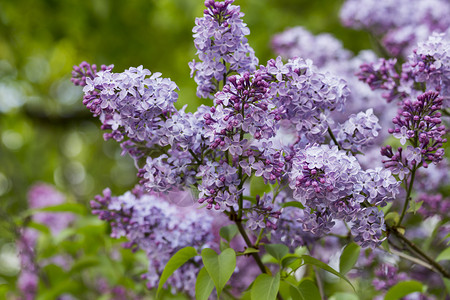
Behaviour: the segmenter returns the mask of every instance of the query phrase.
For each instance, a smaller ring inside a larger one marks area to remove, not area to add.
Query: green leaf
[[[357,262],[360,252],[361,247],[355,243],[349,243],[344,249],[340,257],[339,268],[340,273],[344,275],[345,274],[352,269],[356,262]]]
[[[436,259],[437,262],[444,260],[450,260],[450,247],[448,248],[447,248],[440,253]]]
[[[267,186],[264,182],[264,179],[261,177],[252,176],[250,182],[250,194],[252,197],[256,197],[256,195],[260,195],[261,196],[265,193],[267,193],[271,191],[271,187],[268,183]]]
[[[280,275],[278,271],[274,277],[266,274],[260,274],[254,282],[251,292],[251,300],[274,300],[276,299],[280,284]]]
[[[35,229],[41,232],[46,234],[50,234],[50,230],[46,225],[34,222],[29,222],[27,225],[27,227]]]
[[[410,213],[417,214],[415,213],[419,210],[423,203],[423,201],[415,202],[417,201],[410,201],[409,203],[410,205],[407,211],[408,213],[412,212]]]
[[[441,240],[444,241],[449,238],[450,238],[450,233],[449,233]],[[450,239],[447,243],[448,246],[450,243]]]
[[[241,255],[244,255],[254,253],[258,253],[259,251],[258,249],[252,248],[246,248],[244,252],[243,251]]]
[[[281,264],[283,268],[289,267],[293,269],[294,270],[298,269],[302,264],[302,260],[296,255],[292,254],[288,254],[282,259]],[[295,266],[294,264],[295,262]]]
[[[284,280],[282,280],[281,283],[284,283],[289,285],[289,287],[291,299],[300,300],[308,300],[304,298],[303,295],[298,288],[297,285],[296,285],[291,282]]]
[[[278,262],[281,262],[282,258],[289,253],[289,249],[286,245],[282,244],[267,244],[264,246],[267,252],[268,253],[276,259],[277,259]]]
[[[381,208],[381,211],[383,211],[384,215],[388,215],[387,214],[389,211],[393,204],[394,203],[390,202],[388,204]]]
[[[220,251],[224,251],[225,249],[230,248],[230,247],[229,243],[223,240],[220,240],[220,242],[219,247]]]
[[[64,203],[52,206],[43,207],[38,209],[34,209],[33,211],[55,212],[69,212],[78,214],[83,215],[85,215],[87,211],[86,207],[84,205],[77,203],[73,203],[67,202],[65,203]]]
[[[203,249],[201,254],[204,265],[209,275],[213,281],[217,292],[218,298],[220,298],[220,294],[233,273],[235,269],[236,265],[236,256],[235,251],[231,248],[225,249],[219,256],[214,250],[207,248]]]
[[[167,280],[173,273],[176,270],[180,267],[190,259],[198,255],[196,250],[192,247],[186,247],[181,249],[170,258],[165,267],[161,276],[156,295],[156,298],[158,298],[160,292],[163,286]]]
[[[281,205],[283,208],[286,207],[296,207],[302,209],[304,209],[305,208],[303,204],[301,202],[295,201],[289,201],[291,202],[286,202],[281,204]]]
[[[220,229],[219,233],[221,237],[225,239],[226,241],[230,242],[233,238],[238,232],[238,228],[237,228],[236,224],[231,224],[220,228]]]
[[[390,247],[387,239],[383,241],[381,245],[384,250],[389,253],[390,253]]]
[[[302,295],[304,299],[311,300],[321,300],[320,292],[319,291],[315,283],[309,279],[305,279],[300,282],[298,289]]]
[[[84,257],[76,261],[69,272],[69,274],[73,274],[78,273],[83,270],[87,268],[89,268],[95,266],[99,264],[99,260],[98,257],[92,256],[86,256],[88,257]]]
[[[39,294],[36,299],[39,300],[50,300],[57,299],[61,294],[68,293],[75,291],[80,288],[78,283],[71,279],[64,280],[66,281],[61,282],[56,285],[52,285],[49,290],[40,291]]]
[[[197,277],[195,289],[196,296],[196,300],[208,300],[209,297],[211,293],[214,288],[214,283],[205,268],[203,267],[200,271]]]
[[[351,283],[346,277],[329,266],[323,262],[313,257],[306,255],[302,255],[301,257],[305,263],[310,264],[316,266],[333,274],[339,277],[344,280],[355,290],[354,286]]]
[[[387,300],[395,300],[400,299],[405,296],[412,293],[417,292],[422,292],[423,288],[422,282],[421,284],[420,282],[413,280],[409,281],[403,281],[398,283],[390,288],[387,292],[384,299]]]
[[[444,284],[447,290],[447,293],[450,294],[450,279],[444,278],[443,277]]]
[[[397,224],[400,218],[399,214],[396,212],[390,212],[386,215],[385,216],[385,222],[390,225],[393,225]]]
[[[346,293],[342,292],[338,292],[334,294],[333,295],[333,296],[328,299],[330,300],[359,300],[358,296],[354,294]]]

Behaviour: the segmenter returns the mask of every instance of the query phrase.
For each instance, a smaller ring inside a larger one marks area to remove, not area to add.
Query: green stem
[[[240,219],[236,219],[235,222],[237,226],[239,231],[244,239],[245,243],[246,243],[248,248],[252,248],[255,247],[251,242],[245,230],[242,225],[242,223]],[[267,271],[261,259],[258,254],[259,253],[251,253],[251,254],[261,271],[263,273],[267,274]],[[277,293],[277,299],[279,300],[283,300],[283,299],[280,294],[281,293]]]
[[[403,219],[406,213],[406,211],[408,207],[409,202],[411,198],[411,194],[417,168],[418,167],[414,167],[411,173],[411,176],[409,184],[407,191],[407,195],[406,196],[404,205],[399,220],[397,224],[397,227],[400,226]]]
[[[254,246],[251,242],[244,228],[243,227],[242,222],[240,219],[236,219],[235,222],[241,235],[243,238],[248,248],[253,248]],[[267,273],[267,271],[261,259],[258,254],[259,253],[251,253],[251,255],[254,259],[260,269],[262,273]]]
[[[264,228],[261,228],[259,234],[255,243],[254,244],[255,248],[258,248],[260,242],[262,238],[264,230]]]
[[[197,156],[191,149],[188,150],[189,152],[197,162],[197,163],[202,164],[202,162]]]
[[[330,127],[329,126],[327,130],[331,138],[338,148],[339,150],[343,150],[342,148],[336,139]]]

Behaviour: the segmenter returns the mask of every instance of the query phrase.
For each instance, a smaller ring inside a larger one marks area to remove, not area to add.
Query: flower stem
[[[263,235],[264,229],[265,228],[261,228],[259,234],[255,243],[254,244],[255,248],[257,248],[258,247]]]
[[[409,202],[411,198],[411,194],[417,168],[415,167],[414,167],[411,173],[411,176],[409,184],[407,191],[407,195],[406,196],[404,205],[398,222],[396,226],[400,226],[403,219],[405,215],[406,211],[408,207]]]
[[[327,130],[331,138],[338,148],[340,150],[342,150],[342,148],[336,139],[330,127],[329,126]]]
[[[233,219],[236,224],[240,233],[244,240],[248,248],[257,248],[251,242],[242,224],[242,220],[240,219]],[[260,269],[262,273],[268,274],[267,273],[267,271],[258,253],[251,253],[250,255],[252,256]],[[283,299],[280,294],[281,293],[277,293],[277,298],[278,300],[282,300]],[[235,212],[233,211],[232,215],[236,216]]]

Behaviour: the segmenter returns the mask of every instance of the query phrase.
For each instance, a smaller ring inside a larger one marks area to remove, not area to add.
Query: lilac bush
[[[447,130],[443,116],[447,113],[449,70],[447,25],[434,5],[447,5],[442,1],[412,9],[405,1],[398,4],[388,1],[369,14],[376,2],[364,1],[367,7],[359,10],[355,1],[346,1],[341,16],[347,25],[370,30],[376,37],[393,28],[382,40],[392,55],[407,53],[413,44],[417,47],[402,66],[397,58],[385,59],[367,51],[354,56],[330,35],[314,36],[301,27],[293,28],[273,38],[274,50],[281,55],[260,66],[245,36],[250,33],[239,7],[230,0],[223,2],[207,0],[203,18],[196,18],[193,34],[198,59],[188,64],[198,88],[196,96],[208,99],[192,113],[177,108],[178,88],[174,82],[140,66],[116,73],[111,65],[98,67],[84,62],[74,68],[72,82],[83,87],[84,95],[83,103],[101,121],[105,139],[114,139],[134,159],[140,184],[122,196],[113,196],[108,188],[91,203],[92,213],[111,224],[113,238],[126,237],[125,247],[144,251],[149,262],[147,273],[143,275],[149,289],[170,288],[172,292],[183,292],[193,297],[208,291],[205,285],[215,286],[218,298],[230,277],[234,280],[246,273],[236,268],[236,255],[253,260],[262,273],[253,283],[250,294],[266,293],[262,280],[272,280],[277,288],[272,297],[294,297],[294,292],[303,294],[300,267],[309,264],[326,270],[351,283],[345,276],[355,263],[361,250],[372,255],[371,261],[379,259],[381,248],[413,264],[424,266],[448,280],[449,274],[445,267],[413,243],[403,227],[410,211],[429,218],[439,207],[445,210],[449,205],[436,203],[445,199],[440,195],[423,194],[416,200],[424,202],[423,209],[415,208],[414,183],[423,184],[427,178],[419,172],[443,161]],[[374,288],[389,294],[398,289],[397,282],[406,279],[399,267],[386,264],[375,271]],[[441,31],[418,43],[420,36],[408,37],[408,45],[393,42],[395,34],[423,20],[429,36],[433,30]],[[332,268],[333,260],[320,254],[320,241],[326,241],[337,254],[345,246],[340,259],[339,272]],[[312,288],[326,298],[318,271]],[[399,19],[386,15],[392,8],[402,13]],[[228,269],[210,260],[228,260]],[[294,286],[290,291],[283,290],[280,281]],[[224,291],[238,295],[245,292],[231,288]],[[448,220],[448,213],[440,218],[443,226]],[[349,251],[354,261],[347,268]],[[397,250],[400,242],[403,246],[407,253]],[[238,231],[240,241],[231,241]],[[383,146],[384,139],[390,135],[391,139]],[[190,199],[180,206],[180,199]],[[442,294],[444,290],[429,293]]]

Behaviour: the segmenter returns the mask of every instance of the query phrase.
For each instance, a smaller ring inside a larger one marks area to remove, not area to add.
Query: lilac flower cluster
[[[252,230],[256,230],[258,228],[270,228],[275,230],[278,228],[277,223],[280,217],[281,213],[281,209],[275,209],[274,204],[273,197],[269,194],[265,193],[261,198],[258,194],[256,197],[256,205],[252,206],[248,211],[247,216],[247,227]]]
[[[387,291],[391,287],[398,283],[398,282],[408,280],[409,278],[406,273],[400,272],[399,271],[398,267],[390,264],[385,263],[375,270],[375,274],[376,278],[372,282],[372,283],[376,290],[383,291],[381,290]]]
[[[408,100],[403,101],[403,105],[397,116],[392,120],[396,127],[390,130],[394,137],[400,139],[400,143],[404,145],[408,139],[412,145],[408,145],[404,152],[401,146],[395,155],[390,145],[383,147],[381,153],[390,159],[383,161],[384,165],[393,171],[394,174],[398,174],[401,179],[414,168],[421,166],[427,167],[430,162],[437,163],[443,159],[444,151],[443,144],[447,140],[443,137],[446,131],[444,125],[441,125],[441,113],[438,112],[441,108],[443,100],[438,93],[429,91],[417,97],[417,101],[412,102]]]
[[[36,255],[35,250],[37,241],[39,234],[36,230],[29,228],[22,228],[20,234],[21,234],[17,244],[20,259],[21,269],[17,284],[25,300],[35,299],[37,294],[40,275],[39,274],[39,266],[36,261]],[[65,202],[65,196],[56,190],[53,186],[40,183],[32,186],[28,193],[28,200],[29,208],[36,209],[57,205]],[[47,226],[50,230],[51,234],[55,236],[60,233],[63,229],[67,228],[74,220],[74,215],[70,213],[35,212],[32,217],[33,221]]]
[[[329,73],[323,73],[316,70],[312,65],[312,61],[299,58],[288,60],[288,63],[283,64],[279,56],[276,60],[270,60],[265,70],[277,81],[272,81],[270,92],[274,99],[274,103],[278,109],[283,108],[285,112],[282,116],[282,119],[289,120],[296,129],[300,137],[303,136],[310,142],[321,142],[328,128],[333,122],[327,115],[332,111],[339,111],[343,109],[347,97],[350,93],[345,81]]]
[[[110,222],[112,227],[111,236],[115,238],[126,237],[128,241],[126,247],[136,250],[140,249],[144,251],[149,261],[148,272],[143,276],[147,281],[148,288],[155,288],[158,284],[159,278],[167,262],[175,252],[184,247],[191,246],[200,251],[204,247],[218,248],[218,246],[211,228],[215,217],[204,210],[200,210],[193,206],[178,207],[170,204],[171,198],[154,192],[146,193],[141,186],[136,186],[134,190],[117,197],[112,196],[110,189],[105,189],[102,195],[95,196],[95,201],[91,201],[92,212],[102,219]],[[185,264],[172,275],[167,282],[174,290],[185,292],[192,296],[195,294],[195,281],[199,268],[198,264]],[[180,191],[177,195],[173,194],[174,198],[187,197]],[[198,222],[199,218],[203,221]]]
[[[317,235],[322,235],[330,231],[334,224],[334,219],[340,219],[346,222],[352,222],[352,233],[355,237],[355,240],[365,247],[369,246],[373,247],[381,243],[384,226],[383,214],[375,208],[365,207],[369,205],[382,205],[393,199],[398,192],[398,184],[389,171],[384,169],[380,169],[363,171],[355,158],[338,149],[336,146],[331,148],[326,145],[309,147],[294,157],[292,169],[289,175],[290,188],[294,191],[293,197],[305,206],[305,217],[302,221],[304,231],[310,231]]]
[[[29,230],[22,230],[21,235],[16,244],[20,259],[21,271],[17,280],[17,286],[20,291],[22,295],[24,300],[30,300],[35,299],[38,291],[39,277],[39,272],[38,267],[35,262],[35,256],[36,232]]]
[[[122,73],[112,73],[110,68],[102,67],[102,71],[95,73],[93,78],[90,69],[96,69],[83,62],[79,67],[75,66],[74,77],[73,81],[79,85],[84,85],[83,90],[85,94],[83,102],[95,115],[99,115],[103,125],[102,129],[112,129],[111,133],[105,135],[105,138],[112,138],[120,142],[126,137],[130,139],[121,145],[133,156],[139,157],[138,143],[150,148],[155,143],[155,130],[160,129],[165,118],[176,111],[174,104],[178,97],[176,84],[169,79],[160,78],[161,73],[152,73],[141,66],[137,68],[132,67]],[[87,69],[86,76],[80,76],[81,72],[75,71]]]
[[[195,60],[189,63],[191,70],[191,77],[195,75],[195,80],[198,85],[197,90],[197,96],[201,98],[211,98],[219,88],[219,83],[227,77],[232,72],[242,73],[246,71],[254,71],[258,61],[253,50],[248,43],[245,37],[251,32],[242,20],[243,14],[240,10],[239,6],[231,5],[235,0],[227,0],[223,2],[216,2],[213,0],[205,0],[206,7],[203,18],[197,18],[195,22],[196,26],[193,29],[194,42],[200,62]]]
[[[426,90],[436,90],[444,99],[443,108],[450,107],[450,93],[449,82],[450,58],[448,54],[450,47],[450,35],[447,33],[434,33],[425,41],[419,43],[409,56],[409,60],[400,67],[398,67],[396,58],[387,60],[382,58],[376,62],[363,63],[357,75],[360,80],[368,84],[372,90],[380,90],[384,91],[383,96],[388,102],[395,100],[403,100],[409,97],[412,98],[416,97]]]
[[[53,186],[46,184],[35,184],[29,191],[28,195],[29,207],[35,209],[61,204],[65,202],[65,196],[56,190]],[[70,213],[37,212],[33,214],[33,221],[48,226],[52,234],[56,236],[58,234],[64,229],[68,227],[70,223],[74,222],[75,216]]]
[[[337,142],[345,149],[352,151],[353,153],[362,152],[363,149],[369,147],[377,136],[381,128],[378,122],[378,118],[373,113],[373,109],[369,109],[365,112],[360,112],[357,114],[352,114],[346,122],[337,126],[335,134]]]
[[[330,232],[336,223],[348,223],[355,240],[364,247],[377,247],[383,239],[384,222],[383,213],[376,208],[394,199],[398,192],[398,183],[393,176],[394,170],[380,168],[363,170],[354,154],[365,150],[379,135],[378,117],[367,106],[370,88],[353,78],[354,91],[366,90],[352,95],[354,107],[343,111],[350,92],[346,81],[326,71],[341,68],[340,58],[353,61],[340,72],[349,78],[361,60],[376,61],[372,52],[365,52],[354,58],[338,43],[334,44],[336,54],[314,52],[322,69],[317,69],[309,59],[293,58],[283,62],[281,56],[256,69],[256,59],[244,36],[249,33],[238,7],[231,5],[232,1],[218,2],[207,0],[204,17],[196,20],[194,36],[200,61],[189,64],[197,82],[199,97],[214,97],[213,107],[200,106],[194,114],[176,110],[174,104],[178,97],[175,83],[141,67],[128,69],[121,73],[114,73],[107,66],[98,71],[85,63],[74,70],[74,83],[84,86],[84,103],[95,114],[99,116],[105,130],[111,130],[105,137],[115,139],[135,160],[142,187],[118,197],[112,197],[108,189],[92,203],[93,212],[112,224],[114,237],[124,236],[129,240],[128,247],[144,250],[149,258],[149,270],[146,276],[150,287],[154,287],[166,262],[175,251],[185,246],[215,246],[209,227],[213,221],[212,212],[201,210],[178,212],[175,206],[167,201],[173,193],[190,188],[198,190],[198,202],[208,209],[223,212],[243,223],[251,230],[263,229],[281,232],[278,237],[297,245]],[[415,161],[438,161],[442,153],[438,149],[444,140],[438,136],[443,132],[437,121],[439,101],[438,95],[427,93],[419,99],[420,104],[404,102],[405,107],[396,122],[400,129],[391,133],[403,134],[402,126],[413,131],[420,128],[415,147],[427,150],[419,154],[416,149],[407,155]],[[395,61],[382,61],[376,65],[370,65],[359,75],[374,88],[402,92],[397,88],[400,77],[395,71]],[[280,189],[289,185],[290,189],[282,198],[277,193],[257,195],[253,202],[243,195],[249,194],[246,185],[251,177],[262,177],[266,184],[273,184]],[[170,284],[178,290],[194,293],[190,287],[199,268],[189,264],[172,277]],[[303,45],[296,42],[308,34],[298,29],[290,34],[294,37],[278,38],[280,50],[294,56],[293,48]],[[281,204],[287,199],[301,202],[305,209],[291,208],[283,210]],[[327,35],[316,39],[311,35],[308,39],[318,45],[333,38]],[[287,142],[281,142],[285,131],[292,135]],[[336,124],[333,119],[341,111],[342,122]],[[336,145],[332,147],[324,144],[335,137]]]
[[[347,0],[342,7],[340,14],[341,20],[344,25],[357,29],[364,29],[369,31],[382,41],[382,43],[388,50],[394,56],[402,55],[407,56],[411,49],[417,42],[425,40],[433,31],[444,32],[450,25],[450,21],[446,17],[450,12],[450,4],[444,0],[432,0],[428,1],[412,0],[387,0],[382,2],[371,0]]]
[[[366,83],[373,90],[386,90],[387,92],[383,93],[382,96],[384,98],[389,102],[399,98],[401,99],[407,96],[398,88],[399,84],[398,84],[400,77],[397,72],[395,68],[397,61],[396,59],[388,59],[380,58],[375,64],[374,62],[368,63],[364,63],[360,66],[360,70],[357,74],[359,80]]]
[[[411,74],[416,82],[425,83],[428,90],[429,89],[433,89],[440,92],[440,93],[444,98],[444,107],[450,107],[450,30],[445,33],[435,33],[428,38],[428,40],[419,43],[417,47],[409,58],[409,63],[412,69]]]
[[[426,217],[430,217],[436,215],[440,215],[444,217],[448,216],[448,212],[450,211],[450,197],[444,197],[440,194],[432,195],[426,194],[422,194],[418,196],[416,201],[420,203],[422,202],[421,206],[418,211],[422,216]]]
[[[291,58],[300,57],[304,59],[311,59],[317,67],[322,68],[331,62],[329,61],[348,61],[352,56],[350,51],[343,48],[342,43],[331,35],[326,33],[320,34],[315,36],[304,28],[300,26],[287,29],[281,33],[275,35],[272,39],[272,49],[279,55],[286,58]]]
[[[368,109],[373,109],[374,113],[378,118],[382,127],[388,126],[393,116],[386,108],[387,104],[383,101],[379,101],[380,92],[371,90],[368,86],[357,80],[354,75],[362,63],[376,62],[377,58],[373,52],[368,50],[362,51],[356,56],[352,56],[350,51],[343,48],[342,43],[331,35],[326,33],[315,35],[312,34],[302,27],[295,27],[278,34],[273,38],[272,43],[273,48],[276,53],[286,58],[300,57],[304,59],[311,59],[314,63],[323,72],[329,72],[337,75],[345,80],[351,92],[346,98],[345,106],[341,112],[333,111],[327,118],[331,118],[337,122],[344,122],[352,115]],[[381,141],[386,135],[382,131],[377,140]],[[333,131],[338,130],[332,126]]]

